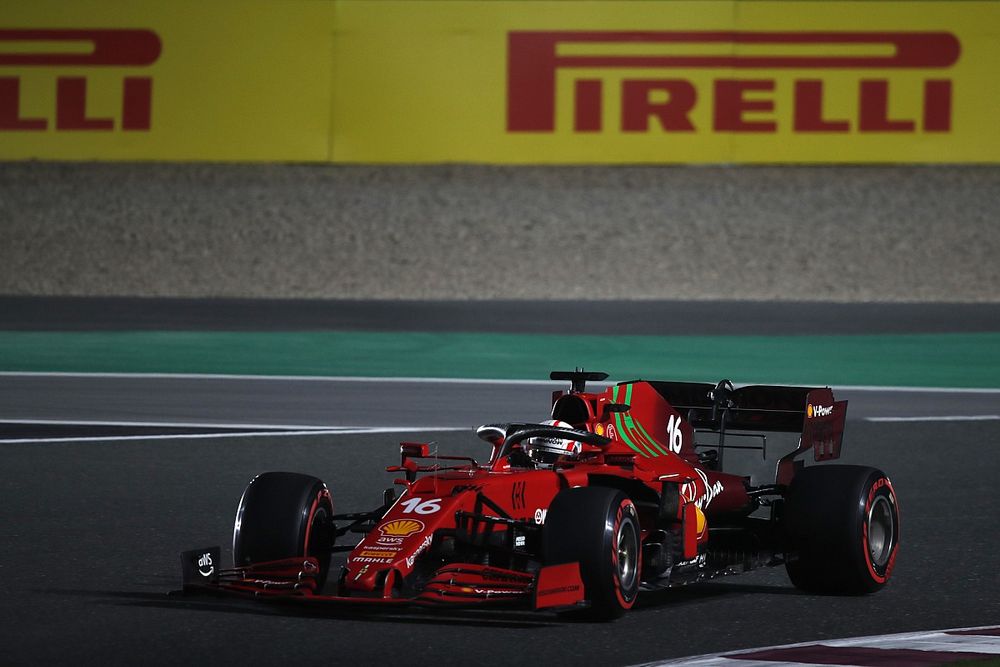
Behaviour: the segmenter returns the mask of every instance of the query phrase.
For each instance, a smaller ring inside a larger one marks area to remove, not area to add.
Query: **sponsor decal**
[[[406,538],[424,530],[425,524],[421,521],[413,519],[398,519],[385,523],[378,527],[383,536],[401,538]]]
[[[494,588],[463,588],[462,593],[474,593],[477,595],[484,595],[489,598],[492,595],[519,595],[523,594],[523,591],[512,591],[498,590]]]
[[[946,133],[952,130],[952,79],[941,74],[957,62],[962,48],[957,37],[948,31],[514,31],[508,32],[507,131],[513,133],[556,133],[557,78],[568,77],[572,85],[573,133],[674,133],[775,133],[780,127],[796,133]],[[826,78],[845,71],[857,73],[851,92],[857,102],[850,116],[827,116],[823,99],[844,93]],[[903,85],[892,78],[899,71],[929,71],[919,86],[918,100],[902,114],[894,87]],[[686,70],[719,69],[719,76],[708,85],[684,77]],[[701,105],[709,105],[711,122],[696,126],[691,113]],[[617,128],[604,117],[606,96],[618,110]],[[796,79],[778,81],[776,73],[795,69]]]
[[[703,509],[707,508],[714,498],[723,492],[725,486],[719,481],[710,484],[707,474],[699,468],[694,469],[701,479],[706,490],[704,495],[696,498],[697,490],[697,484],[692,481],[687,482],[681,486],[680,493],[686,502],[694,502],[696,507]]]
[[[392,550],[372,549],[366,549],[361,551],[358,555],[360,557],[387,558],[391,558],[395,555],[396,551]]]
[[[0,29],[0,66],[22,68],[57,68],[60,73],[54,77],[55,100],[54,107],[48,117],[25,117],[21,115],[22,76],[0,76],[0,131],[113,131],[117,128],[123,131],[147,131],[151,130],[153,79],[149,76],[124,75],[121,80],[121,113],[117,118],[87,116],[88,74],[109,68],[145,68],[156,62],[161,54],[161,42],[157,33],[147,29]]]
[[[388,564],[392,562],[392,558],[364,557],[354,557],[350,559],[350,561],[356,563]]]
[[[198,571],[201,576],[205,577],[209,577],[214,574],[214,566],[210,551],[201,555],[198,560]]]
[[[412,567],[419,555],[427,549],[431,544],[433,540],[433,535],[427,535],[419,546],[412,555],[406,557],[405,561],[408,567]]]
[[[534,515],[534,519],[535,523],[539,525],[543,525],[545,521],[547,514],[547,509],[540,508],[535,510]]]
[[[595,425],[595,430],[596,434],[603,436],[605,433],[605,429],[603,424],[599,423]]]
[[[516,547],[526,547],[526,536],[522,535],[515,536],[514,545]]]
[[[614,425],[608,423],[605,436],[609,438],[613,440],[619,439],[618,438]]]
[[[891,490],[891,486],[888,479],[884,477],[877,480],[872,486],[869,491],[866,507],[866,511],[870,510],[871,505],[878,490],[888,485]],[[890,499],[894,505],[895,501],[890,490]]]
[[[400,537],[391,537],[383,535],[378,538],[375,543],[378,548],[392,549],[398,551],[401,547],[405,539]]]
[[[354,579],[356,581],[360,579],[364,574],[366,574],[369,569],[370,565],[364,565],[358,572]]]
[[[807,407],[807,417],[810,418],[830,416],[833,412],[833,405],[827,406],[822,406],[809,404]]]

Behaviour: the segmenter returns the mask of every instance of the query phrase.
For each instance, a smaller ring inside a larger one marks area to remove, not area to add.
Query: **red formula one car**
[[[457,456],[430,456],[428,444],[401,443],[401,464],[386,469],[400,474],[401,496],[387,489],[378,510],[336,515],[328,487],[317,478],[295,473],[267,472],[251,481],[240,500],[233,536],[234,568],[219,570],[219,547],[183,553],[185,591],[211,590],[306,602],[387,605],[501,604],[614,618],[632,607],[641,591],[666,588],[767,565],[784,565],[795,587],[814,592],[865,593],[881,589],[892,573],[900,536],[897,498],[887,475],[873,468],[843,465],[804,466],[799,458],[811,451],[816,462],[839,458],[847,405],[826,388],[641,381],[624,382],[598,392],[587,392],[586,382],[605,380],[605,373],[554,372],[551,379],[571,381],[571,390],[553,394],[552,419],[545,423],[489,424],[476,431],[493,448],[488,464]],[[798,446],[778,460],[774,483],[752,487],[750,478],[722,471],[726,450],[764,448],[769,433],[800,433]],[[336,552],[349,552],[344,565],[330,579],[331,561]]]

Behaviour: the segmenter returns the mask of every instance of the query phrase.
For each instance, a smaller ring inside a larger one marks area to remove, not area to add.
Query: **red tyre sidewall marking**
[[[865,561],[869,574],[876,583],[883,584],[887,581],[893,570],[898,550],[900,526],[901,521],[897,498],[890,481],[885,477],[880,477],[872,485],[869,490],[865,507],[862,528],[862,544]],[[884,488],[888,491],[889,501],[895,511],[895,520],[892,551],[883,574],[879,574],[875,569],[871,557],[868,535],[868,516],[875,498],[879,491]]]
[[[612,575],[614,588],[616,597],[622,608],[629,609],[633,606],[637,597],[638,587],[630,599],[625,598],[621,589],[621,583],[619,578],[618,555],[618,546],[617,542],[620,528],[626,511],[630,514],[637,526],[635,507],[629,499],[624,499],[617,509],[615,522],[612,535],[612,558],[613,570]],[[635,567],[639,566],[637,553]],[[639,573],[637,571],[636,576],[638,580]]]
[[[310,543],[310,536],[313,523],[313,519],[318,508],[321,502],[324,498],[331,500],[332,507],[332,500],[329,492],[326,488],[318,493],[314,499],[309,512],[307,520],[305,535],[303,546],[303,556],[308,556],[308,547]]]

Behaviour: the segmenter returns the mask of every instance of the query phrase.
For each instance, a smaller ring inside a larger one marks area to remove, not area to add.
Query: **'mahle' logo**
[[[0,131],[45,131],[51,118],[22,118],[20,107],[21,77],[3,74],[8,67],[89,68],[112,67],[145,67],[154,63],[161,54],[161,41],[154,31],[142,29],[0,29]],[[56,78],[56,94],[54,127],[57,131],[72,130],[114,130],[116,119],[87,117],[87,76],[60,76]],[[120,129],[128,131],[147,131],[151,128],[152,78],[148,76],[127,76],[122,78],[122,99]]]
[[[619,68],[661,70],[658,78],[624,79],[620,91],[622,132],[647,132],[654,117],[666,132],[696,132],[689,115],[704,94],[691,81],[676,75],[678,69],[722,68],[731,70],[762,69],[866,70],[885,69],[946,69],[956,62],[960,53],[960,41],[949,32],[913,32],[585,31],[513,31],[508,34],[507,131],[553,133],[556,128],[556,73],[584,69],[589,73],[573,79],[574,132],[599,132],[603,130],[602,103],[606,81],[593,77],[593,71]],[[794,132],[849,132],[853,123],[859,132],[916,132],[917,118],[889,118],[889,79],[865,77],[858,82],[857,116],[850,119],[830,119],[823,116],[824,81],[818,77],[794,80],[792,126]],[[777,121],[745,118],[746,113],[774,112],[775,99],[760,96],[775,90],[775,78],[716,78],[712,88],[712,129],[717,132],[776,132]],[[952,80],[939,78],[924,80],[920,127],[925,132],[950,132]],[[695,46],[701,53],[654,54],[668,45]],[[786,55],[799,49],[800,55]]]

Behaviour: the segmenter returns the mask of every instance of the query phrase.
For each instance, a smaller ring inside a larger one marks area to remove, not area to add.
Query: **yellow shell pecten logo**
[[[411,519],[399,519],[384,524],[378,528],[384,536],[407,537],[417,533],[423,530],[425,526],[422,521]]]
[[[808,418],[812,418],[813,416],[813,407],[810,403],[807,407],[807,414]]]

